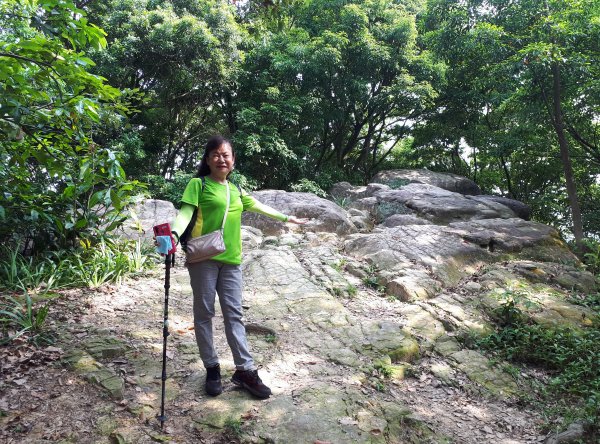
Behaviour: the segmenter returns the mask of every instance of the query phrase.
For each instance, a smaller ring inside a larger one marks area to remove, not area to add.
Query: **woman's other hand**
[[[298,224],[302,225],[307,223],[311,221],[310,220],[309,218],[300,218],[293,216],[289,215],[288,218],[287,222]]]

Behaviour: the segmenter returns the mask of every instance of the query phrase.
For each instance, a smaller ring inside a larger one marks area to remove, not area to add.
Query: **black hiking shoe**
[[[215,367],[206,368],[207,376],[206,374],[205,390],[208,395],[213,396],[217,396],[222,393],[223,389],[221,378],[220,370],[220,366],[218,363]]]
[[[232,377],[231,381],[236,385],[244,388],[259,399],[267,399],[271,394],[271,390],[263,383],[258,374],[257,370],[248,370],[244,371],[240,370],[236,370]]]

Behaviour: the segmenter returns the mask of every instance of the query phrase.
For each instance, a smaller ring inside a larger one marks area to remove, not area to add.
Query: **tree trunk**
[[[571,208],[573,223],[573,232],[577,246],[581,244],[584,236],[580,209],[574,180],[572,167],[562,114],[561,103],[561,90],[560,67],[558,62],[553,62],[552,66],[553,84],[553,125],[557,135],[559,143],[567,190],[569,202]]]
[[[224,107],[225,115],[229,132],[230,135],[234,135],[237,130],[237,124],[233,98],[229,90],[223,90],[224,102]]]
[[[473,168],[472,180],[476,183],[477,183],[478,166],[477,157],[477,151],[474,145],[472,148]]]
[[[516,199],[516,195],[513,191],[512,183],[509,170],[504,157],[503,155],[500,155],[500,163],[502,167],[505,177],[507,185],[509,196],[510,198],[515,199]]]

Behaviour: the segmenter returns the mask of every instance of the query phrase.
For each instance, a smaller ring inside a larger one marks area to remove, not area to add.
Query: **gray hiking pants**
[[[237,370],[252,370],[256,368],[248,349],[245,327],[242,318],[242,273],[240,265],[232,265],[212,260],[208,260],[188,265],[188,269],[193,293],[193,305],[195,332],[201,358],[205,367],[213,367],[219,363],[218,357],[213,344],[213,332],[212,319],[215,315],[214,306],[216,292],[218,295],[224,322],[226,337],[233,356],[234,363]]]

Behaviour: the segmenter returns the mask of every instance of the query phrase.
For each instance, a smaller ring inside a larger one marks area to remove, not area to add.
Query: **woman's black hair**
[[[232,155],[235,159],[235,152],[232,143],[226,138],[220,135],[215,135],[210,138],[207,142],[205,146],[202,158],[197,171],[196,177],[201,177],[210,175],[210,168],[207,162],[208,157],[212,151],[216,150],[224,144],[228,144],[231,149]]]

